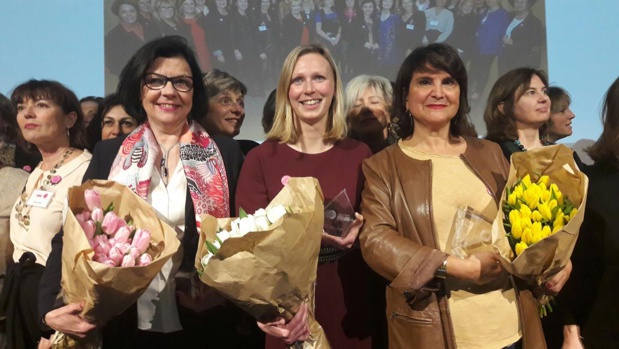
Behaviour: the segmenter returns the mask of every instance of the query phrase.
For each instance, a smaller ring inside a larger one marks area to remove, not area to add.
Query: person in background
[[[0,93],[0,131],[2,135],[0,138],[0,161],[6,166],[22,169],[29,173],[34,169],[41,160],[41,155],[33,146],[25,141],[16,123],[16,111],[10,100]]]
[[[138,125],[137,120],[129,115],[122,105],[122,99],[118,95],[114,93],[103,99],[98,108],[97,113],[90,124],[87,129],[89,137],[89,151],[92,151],[97,143],[102,140],[106,140],[131,133]]]
[[[205,17],[201,13],[197,11],[197,5],[195,0],[185,0],[181,2],[180,1],[178,11],[182,15],[181,23],[186,25],[191,33],[192,45],[194,47],[202,70],[207,71],[211,69],[210,52],[206,40],[206,34],[204,28],[206,28]]]
[[[0,299],[0,310],[7,318],[7,340],[9,349],[36,348],[37,342],[46,340],[40,330],[41,319],[38,315],[37,302],[39,282],[47,264],[51,250],[51,240],[63,223],[63,213],[66,208],[66,197],[69,188],[80,183],[83,175],[90,162],[91,154],[85,150],[87,142],[82,113],[78,99],[73,92],[58,82],[47,80],[30,80],[16,87],[11,96],[11,101],[16,111],[17,123],[25,140],[35,146],[41,154],[42,160],[29,176],[12,208],[10,219],[10,237],[14,250],[12,255],[13,267],[8,271]],[[48,194],[45,201],[37,201],[33,199],[36,192]]]
[[[446,3],[446,0],[436,0],[435,6],[425,11],[426,21],[426,31],[425,35],[428,43],[436,43],[445,42],[452,34],[454,23],[453,13],[445,7]]]
[[[83,122],[85,127],[89,126],[88,125],[95,115],[99,106],[99,102],[102,101],[100,97],[91,96],[87,96],[79,100],[80,105],[83,117]]]
[[[311,43],[313,38],[313,30],[314,26],[313,21],[313,17],[309,17],[305,16],[302,10],[302,0],[290,0],[290,12],[283,18],[282,23],[281,30],[283,53],[285,55],[299,45],[307,45]]]
[[[456,48],[466,66],[470,66],[470,65],[478,51],[476,47],[476,33],[479,22],[478,16],[473,12],[474,8],[474,0],[462,0],[454,12],[454,29],[447,43]]]
[[[389,78],[393,77],[401,60],[400,48],[398,46],[397,35],[400,19],[396,12],[394,0],[381,0],[381,10],[378,15],[377,22],[379,28],[378,47],[378,66],[380,75]],[[361,70],[356,73],[361,73]]]
[[[470,99],[475,102],[480,98],[486,87],[490,73],[490,69],[495,59],[499,55],[502,45],[502,39],[509,22],[509,15],[507,11],[501,7],[498,0],[485,0],[487,7],[478,8],[479,12],[478,23],[476,34],[477,51],[476,49],[475,58],[472,62],[470,69],[471,80],[470,84],[472,89]]]
[[[372,155],[370,149],[363,143],[346,138],[346,129],[341,82],[336,64],[322,44],[296,47],[284,61],[279,80],[277,91],[275,120],[266,141],[249,153],[242,170],[237,191],[237,209],[241,207],[249,213],[267,205],[283,187],[286,178],[312,176],[318,180],[327,203],[345,188],[354,209],[357,210],[363,181],[360,171],[361,162]],[[355,245],[356,237],[364,218],[359,214],[345,238],[323,234],[321,251],[319,256],[315,295],[315,316],[323,329],[332,348],[371,348],[375,326],[371,323],[375,304],[371,298],[367,280],[371,272],[363,262],[360,252]],[[259,327],[266,333],[266,348],[283,348],[295,342],[307,339],[309,328],[306,320],[307,306],[302,304],[300,309],[291,321],[287,322],[281,317],[269,323],[259,323]]]
[[[426,15],[421,11],[417,10],[416,6],[414,6],[414,0],[402,0],[401,5],[401,10],[400,15],[402,20],[401,27],[398,34],[398,46],[404,50],[403,57],[407,56],[417,47],[422,45],[426,30]]]
[[[16,200],[25,184],[28,177],[28,173],[19,167],[15,168],[16,145],[19,141],[20,136],[16,120],[16,113],[14,108],[9,99],[0,94],[0,191],[2,194],[0,197],[0,291],[6,276],[7,269],[12,263],[13,246],[10,242],[9,231],[10,214]],[[5,327],[5,316],[0,316],[0,348],[6,348]]]
[[[323,0],[322,3],[323,3],[322,7],[315,12],[315,24],[317,37],[325,47],[328,47],[331,54],[338,63],[341,58],[341,52],[342,46],[341,42],[342,36],[342,19],[335,10],[334,5],[334,0]]]
[[[231,138],[236,137],[240,132],[245,116],[245,104],[244,99],[247,92],[246,86],[241,82],[229,74],[217,69],[213,69],[205,74],[203,79],[206,87],[206,92],[209,99],[209,108],[207,114],[200,121],[202,125],[210,135],[220,135]],[[244,140],[239,142],[244,155],[259,144],[254,141]]]
[[[539,68],[541,63],[542,47],[545,41],[545,30],[541,21],[531,12],[530,7],[534,4],[536,0],[509,0],[514,9],[513,16],[506,29],[502,41],[502,48],[499,55],[498,61],[499,75],[502,75],[511,70],[520,67],[528,67]]]
[[[195,12],[200,16],[198,17],[207,16],[209,12],[209,9],[207,5],[206,4],[206,0],[196,0],[195,3]]]
[[[258,67],[255,91],[254,93],[259,96],[263,96],[275,86],[279,61],[281,54],[281,33],[280,22],[274,10],[272,9],[270,0],[260,0],[260,8],[254,14],[254,23],[252,36],[255,41],[256,53],[259,59],[259,63]]]
[[[560,87],[552,86],[548,88],[547,93],[551,103],[550,117],[546,126],[543,132],[543,138],[550,143],[555,143],[561,139],[572,135],[572,121],[575,117],[575,115],[570,108],[571,98],[568,92]]]
[[[177,12],[176,3],[174,0],[156,0],[155,5],[156,11],[154,16],[157,20],[156,25],[159,31],[155,33],[155,37],[148,39],[163,37],[173,35],[178,35],[187,38],[192,38],[192,35],[188,27],[179,23],[179,13]]]
[[[232,17],[229,12],[229,8],[227,0],[214,0],[215,6],[206,17],[206,26],[205,30],[207,37],[207,42],[212,55],[211,59],[212,67],[228,71],[234,67],[234,62],[235,58],[232,46],[233,42],[233,25]]]
[[[510,348],[522,338],[524,348],[545,348],[537,309],[530,290],[517,288],[499,263],[500,256],[494,252],[478,252],[464,259],[451,256],[448,244],[455,214],[459,207],[468,206],[487,217],[496,217],[508,173],[508,165],[497,144],[473,137],[474,129],[468,117],[467,76],[465,67],[454,48],[444,44],[433,44],[415,49],[403,62],[396,81],[393,114],[400,119],[403,139],[362,163],[365,180],[361,209],[367,220],[359,237],[364,260],[387,281],[386,296],[390,348],[432,349],[437,348]]]
[[[175,229],[182,246],[177,255],[169,260],[134,306],[104,326],[102,326],[103,348],[199,348],[206,341],[214,347],[245,348],[241,343],[243,336],[236,331],[242,312],[217,295],[215,291],[199,282],[191,296],[184,289],[177,288],[176,277],[183,273],[195,272],[194,264],[198,241],[197,218],[205,213],[219,218],[232,216],[234,204],[233,194],[243,158],[237,143],[226,137],[209,136],[197,121],[206,114],[208,103],[197,58],[183,37],[167,36],[148,43],[135,53],[121,74],[117,92],[121,97],[126,111],[142,123],[131,135],[102,141],[95,148],[92,162],[83,179],[110,179],[127,186],[166,218]],[[80,317],[81,303],[73,303],[54,309],[53,303],[60,288],[62,237],[60,232],[53,240],[50,268],[41,283],[47,288],[39,294],[39,307],[46,324],[53,329],[78,337],[83,336],[93,326]]]
[[[393,98],[393,89],[390,81],[383,77],[379,76],[360,75],[352,79],[348,84],[346,90],[346,112],[349,129],[348,137],[358,140],[368,145],[374,154],[388,146],[396,142],[398,138],[392,123],[390,112]]]
[[[153,36],[148,34],[154,30],[155,30],[156,23],[153,23],[155,20],[153,13],[154,8],[153,4],[153,0],[137,0],[138,12],[138,21],[141,23],[145,33],[145,37],[149,38]]]
[[[257,90],[258,80],[258,70],[256,68],[259,57],[254,32],[255,22],[255,13],[253,8],[249,6],[248,0],[235,0],[231,12],[232,22],[234,23],[232,33],[232,45],[234,56],[234,68],[228,68],[227,71],[237,76],[242,76],[244,81],[253,93]]]
[[[616,310],[616,291],[619,284],[619,268],[615,257],[619,252],[619,227],[616,223],[619,211],[616,199],[619,194],[619,145],[617,136],[619,132],[619,79],[616,79],[606,93],[602,112],[603,132],[593,146],[588,149],[589,155],[596,161],[593,166],[583,168],[583,172],[589,177],[589,184],[585,216],[572,257],[574,268],[572,275],[564,290],[557,298],[557,306],[563,314],[563,341],[557,344],[565,349],[600,348],[615,348],[619,342],[619,317]]]
[[[138,20],[138,11],[134,2],[129,0],[115,0],[112,4],[110,10],[119,19],[119,23],[113,28],[105,34],[105,66],[107,71],[113,75],[118,76],[121,70],[135,51],[145,43],[148,39],[145,25]],[[96,106],[92,108],[93,114],[84,113],[86,124],[88,124],[96,111]],[[145,23],[151,23],[145,20]]]
[[[355,39],[350,41],[349,52],[351,70],[350,74],[358,74],[362,72],[372,74],[377,72],[377,68],[379,45],[379,22],[375,10],[375,5],[373,0],[360,0],[360,7],[361,12],[349,26],[350,37]]]

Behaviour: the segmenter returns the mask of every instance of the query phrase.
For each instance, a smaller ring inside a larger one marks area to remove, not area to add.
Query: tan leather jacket
[[[446,298],[441,290],[441,284],[436,282],[434,275],[446,256],[439,248],[432,215],[431,185],[432,173],[431,161],[422,161],[409,158],[396,143],[362,163],[366,182],[362,197],[362,212],[365,222],[360,238],[363,257],[372,268],[390,282],[386,290],[387,311],[389,334],[389,348],[441,349],[446,348],[455,348],[454,334]],[[461,159],[486,185],[498,204],[506,182],[509,166],[498,145],[491,142],[474,138],[466,138],[467,148]],[[546,348],[540,321],[530,290],[519,290],[519,310],[524,348]],[[457,177],[453,185],[458,185]]]

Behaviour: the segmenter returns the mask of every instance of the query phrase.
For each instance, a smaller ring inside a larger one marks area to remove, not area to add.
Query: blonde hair
[[[267,140],[277,140],[282,143],[294,144],[299,140],[300,131],[295,124],[295,117],[288,96],[290,86],[294,69],[299,58],[305,55],[314,53],[320,55],[328,61],[332,69],[335,83],[333,99],[329,108],[326,130],[323,138],[328,141],[336,141],[345,138],[347,131],[347,127],[345,119],[344,102],[340,76],[335,63],[328,50],[323,46],[319,44],[310,44],[312,45],[299,46],[292,50],[284,61],[277,86],[275,115],[272,128],[266,136]]]
[[[393,101],[393,89],[390,81],[382,76],[371,75],[367,75],[360,75],[352,79],[348,84],[346,90],[346,114],[348,114],[353,107],[360,96],[366,89],[371,88],[382,98],[385,109],[389,112]]]

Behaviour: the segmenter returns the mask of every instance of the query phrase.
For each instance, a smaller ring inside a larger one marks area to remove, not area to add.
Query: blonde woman
[[[318,180],[327,203],[345,188],[353,206],[357,211],[362,187],[361,162],[372,155],[370,149],[363,143],[346,138],[346,128],[341,82],[337,68],[329,52],[319,44],[296,47],[285,60],[278,83],[274,124],[267,136],[267,140],[248,154],[238,182],[237,207],[251,212],[267,205],[282,188],[287,178],[312,176]],[[374,304],[369,296],[366,282],[369,270],[362,260],[360,252],[354,245],[363,219],[362,215],[358,215],[346,237],[336,237],[324,234],[318,264],[315,314],[333,348],[370,348],[372,343],[369,312]],[[307,307],[303,306],[288,324],[281,317],[269,323],[259,323],[259,327],[268,334],[266,340],[266,348],[283,348],[288,344],[308,339]]]

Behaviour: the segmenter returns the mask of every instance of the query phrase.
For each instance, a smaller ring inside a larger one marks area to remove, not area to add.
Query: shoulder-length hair
[[[596,143],[587,150],[592,159],[596,162],[604,163],[615,168],[619,168],[619,77],[613,83],[605,94],[602,115],[603,131]]]
[[[407,107],[406,102],[412,79],[414,73],[433,72],[446,72],[457,81],[460,90],[459,107],[455,115],[450,122],[450,135],[455,136],[476,136],[475,129],[468,116],[470,109],[468,102],[468,79],[465,66],[455,49],[446,44],[436,43],[423,47],[418,47],[406,57],[400,68],[395,85],[392,121],[398,126],[400,138],[406,138],[414,133],[414,125],[410,112]]]
[[[202,73],[194,53],[183,37],[177,36],[167,36],[149,42],[140,48],[131,58],[121,72],[117,89],[117,93],[121,98],[126,112],[140,123],[144,122],[147,117],[146,113],[142,105],[142,91],[144,75],[148,73],[155,60],[159,58],[181,58],[185,59],[189,66],[191,71],[193,83],[193,99],[192,106],[188,118],[199,121],[208,111],[208,100],[206,96],[204,84],[202,78]]]
[[[70,146],[82,150],[87,148],[88,142],[86,135],[86,130],[83,121],[83,113],[78,99],[74,92],[69,89],[59,82],[50,80],[39,80],[31,79],[15,88],[11,96],[11,101],[15,108],[19,104],[29,100],[35,101],[40,100],[48,100],[58,105],[65,114],[76,113],[76,120],[73,126],[69,130],[69,140]]]
[[[532,68],[522,67],[509,71],[498,79],[493,86],[488,98],[483,117],[487,130],[487,134],[485,138],[497,142],[512,141],[518,139],[517,129],[515,119],[513,112],[515,103],[520,99],[526,90],[530,87],[530,83],[533,76],[538,76],[545,86],[548,86],[548,81],[545,73],[541,70],[537,70]]]
[[[345,138],[347,131],[347,127],[345,119],[344,102],[341,79],[338,70],[334,61],[328,50],[323,46],[319,44],[310,44],[312,45],[299,46],[292,50],[285,60],[279,78],[276,95],[276,107],[275,116],[271,130],[266,136],[268,140],[277,140],[283,143],[297,143],[300,133],[297,127],[288,95],[294,69],[299,58],[305,55],[314,53],[323,56],[328,62],[332,69],[335,83],[334,90],[334,95],[329,109],[326,129],[323,138],[329,141],[336,141]]]

